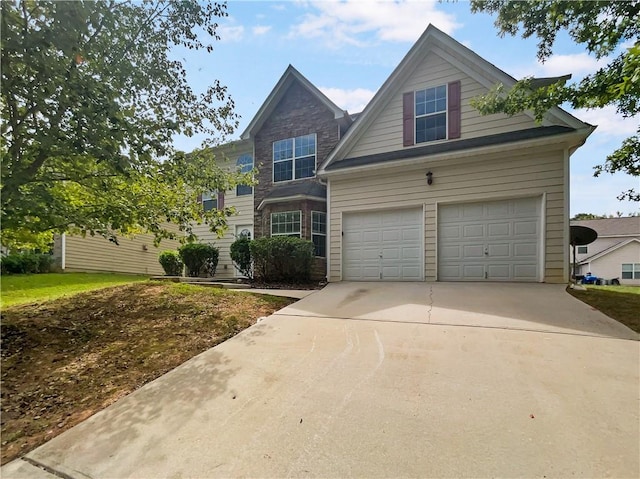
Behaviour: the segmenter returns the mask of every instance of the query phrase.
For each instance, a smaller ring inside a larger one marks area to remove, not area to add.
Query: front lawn
[[[12,305],[46,301],[73,294],[118,285],[148,280],[148,276],[112,273],[49,273],[47,274],[12,275],[3,275],[0,281],[0,307],[7,307]]]
[[[636,332],[640,333],[640,286],[604,286],[586,285],[587,291],[576,290],[569,288],[567,290],[571,295],[595,308],[610,317],[624,324]]]
[[[1,455],[3,464],[24,454],[196,355],[222,342],[255,323],[257,318],[269,315],[296,300],[292,299],[181,284],[160,282],[144,282],[86,292],[48,302],[15,306],[2,309],[1,347],[2,396]]]

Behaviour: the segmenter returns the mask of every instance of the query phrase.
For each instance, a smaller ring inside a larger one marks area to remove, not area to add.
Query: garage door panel
[[[485,230],[484,225],[480,224],[472,224],[463,226],[463,238],[482,238],[485,234]]]
[[[500,222],[498,223],[492,222],[487,224],[487,235],[490,237],[494,237],[509,236],[511,233],[511,223],[507,222]]]
[[[520,198],[520,199],[479,202],[471,204],[441,205],[438,209],[438,280],[458,281],[486,279],[500,281],[536,281],[539,275],[540,235],[539,198]]]
[[[343,279],[372,281],[379,280],[422,280],[423,268],[422,209],[415,208],[390,211],[347,213],[343,214],[343,243],[344,261]],[[354,266],[356,262],[360,263],[359,267]]]

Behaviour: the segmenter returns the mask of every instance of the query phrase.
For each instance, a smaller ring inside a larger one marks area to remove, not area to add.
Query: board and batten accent
[[[541,244],[540,227],[540,197],[443,205],[438,205],[438,279],[442,281],[513,281],[534,282],[539,280],[539,249]]]
[[[423,242],[422,238],[423,222],[423,212],[421,208],[346,213],[343,217],[343,256],[344,280],[365,281],[421,281],[423,277]]]
[[[564,149],[550,144],[548,147],[526,148],[496,153],[479,154],[468,161],[445,161],[430,165],[425,158],[424,165],[396,166],[370,171],[361,171],[356,175],[334,176],[329,179],[331,195],[330,210],[330,262],[329,281],[339,281],[344,279],[342,242],[343,220],[351,212],[361,212],[387,209],[424,208],[424,241],[424,279],[428,281],[438,280],[437,261],[437,205],[444,204],[482,202],[522,197],[544,197],[540,217],[541,250],[539,260],[539,281],[561,283],[565,281],[568,270],[564,260],[568,254],[568,237],[565,242],[565,222],[566,218],[564,172],[566,158]],[[433,172],[433,185],[427,185],[425,174],[428,170]]]

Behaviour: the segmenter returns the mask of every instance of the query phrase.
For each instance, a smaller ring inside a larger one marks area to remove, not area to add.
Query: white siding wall
[[[592,261],[588,264],[583,265],[580,274],[585,274],[589,272],[598,277],[608,279],[619,278],[622,285],[640,285],[640,279],[622,279],[622,263],[640,263],[640,243],[632,242],[612,252]]]
[[[436,211],[438,203],[472,201],[527,196],[542,196],[545,192],[545,245],[544,280],[548,282],[566,282],[565,274],[564,253],[567,247],[562,233],[565,215],[563,170],[564,154],[563,150],[516,150],[515,152],[498,156],[479,156],[469,163],[454,165],[441,164],[431,167],[415,167],[403,170],[397,168],[368,173],[351,174],[348,179],[332,178],[330,182],[331,199],[330,204],[330,281],[341,281],[341,230],[341,216],[343,212],[396,208],[425,205],[425,277],[428,282],[436,279]],[[429,169],[433,174],[433,185],[427,186],[425,174]]]
[[[593,256],[602,251],[610,247],[623,242],[631,238],[629,237],[599,237],[592,243],[587,246],[587,254],[576,254],[577,263],[589,257]]]
[[[525,114],[518,114],[511,117],[504,114],[497,114],[482,116],[468,104],[470,99],[480,94],[487,93],[487,89],[464,73],[431,51],[413,74],[410,79],[393,94],[381,114],[376,117],[371,125],[352,149],[344,157],[348,158],[399,150],[403,149],[402,120],[402,93],[445,84],[461,79],[461,95],[462,99],[461,116],[461,139],[465,139],[531,128],[536,126],[535,122]],[[425,146],[424,142],[416,146]]]

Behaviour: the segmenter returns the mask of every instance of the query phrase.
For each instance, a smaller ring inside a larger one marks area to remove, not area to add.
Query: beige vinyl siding
[[[402,93],[436,86],[459,80],[461,81],[461,139],[465,139],[531,128],[535,126],[535,122],[525,114],[518,114],[511,117],[504,114],[498,114],[482,116],[470,106],[469,99],[489,91],[485,87],[431,51],[407,81],[391,95],[388,103],[380,114],[376,117],[363,135],[345,156],[347,158],[363,156],[399,150],[403,149],[402,120]]]
[[[222,238],[218,238],[216,233],[211,232],[206,225],[201,225],[194,227],[194,231],[200,242],[212,244],[219,249],[219,259],[217,269],[214,278],[223,279],[231,279],[235,277],[234,267],[230,255],[230,246],[235,240],[236,226],[243,225],[253,225],[253,195],[236,196],[236,192],[234,191],[225,193],[225,206],[234,206],[239,214],[227,218],[228,229]]]
[[[157,248],[153,245],[154,236],[150,234],[141,234],[131,238],[122,236],[118,238],[118,245],[100,236],[89,236],[65,235],[65,272],[88,272],[92,271],[129,273],[155,275],[163,275],[164,271],[160,265],[158,259],[160,252],[170,249],[176,249],[179,245],[178,241],[164,239]],[[61,244],[60,238],[55,242]]]
[[[477,156],[472,162],[448,165],[442,164],[428,168],[433,172],[433,185],[428,186],[424,175],[428,167],[396,168],[355,174],[343,179],[337,177],[331,179],[330,220],[330,281],[341,280],[341,216],[344,212],[404,208],[424,205],[425,215],[425,277],[428,282],[436,279],[436,255],[437,207],[438,203],[467,202],[528,196],[545,197],[544,226],[545,242],[543,279],[548,282],[564,282],[565,268],[564,220],[565,216],[563,170],[564,154],[562,150],[539,150],[534,153],[530,150],[490,156]]]
[[[236,196],[236,189],[225,192],[225,199],[224,203],[226,207],[235,207],[237,214],[227,219],[228,228],[222,238],[218,238],[216,233],[210,231],[208,225],[199,225],[194,227],[194,231],[200,242],[212,244],[219,249],[219,260],[214,278],[221,279],[231,279],[237,276],[230,255],[230,246],[235,240],[236,226],[245,225],[253,225],[253,219],[254,197],[253,193],[249,195]],[[219,148],[222,153],[217,159],[221,168],[236,171],[236,161],[243,154],[253,155],[251,142],[244,142],[238,142]]]

